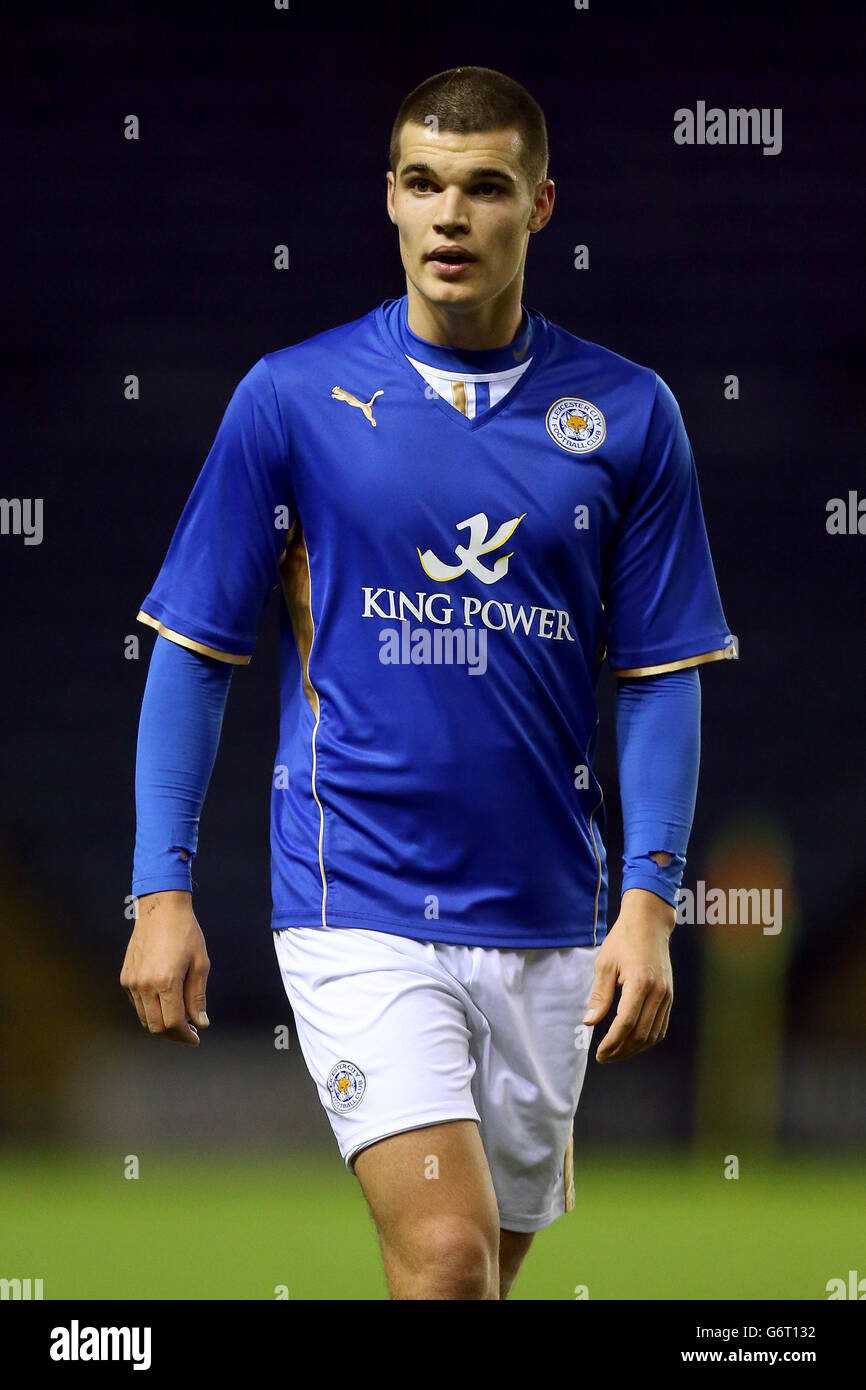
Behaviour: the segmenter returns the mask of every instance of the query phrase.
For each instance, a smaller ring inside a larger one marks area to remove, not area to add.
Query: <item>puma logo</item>
[[[335,386],[330,394],[332,399],[341,400],[362,410],[365,417],[374,428],[377,423],[372,412],[372,405],[374,400],[384,393],[383,389],[376,390],[368,403],[364,403],[354,395],[340,386]]]

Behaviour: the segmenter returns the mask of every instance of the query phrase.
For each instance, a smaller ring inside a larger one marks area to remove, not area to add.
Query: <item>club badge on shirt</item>
[[[552,404],[548,410],[545,422],[548,433],[560,447],[573,452],[586,453],[600,446],[606,436],[606,423],[603,413],[589,401],[579,398],[560,398]]]

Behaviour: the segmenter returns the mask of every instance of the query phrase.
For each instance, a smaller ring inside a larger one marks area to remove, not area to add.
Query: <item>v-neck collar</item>
[[[496,404],[489,407],[480,414],[470,418],[435,393],[430,398],[428,384],[409,361],[404,350],[389,327],[385,312],[400,301],[392,299],[383,302],[375,312],[375,319],[380,335],[389,351],[400,363],[404,372],[409,374],[419,392],[423,394],[425,401],[444,411],[461,427],[468,430],[481,429],[502,410],[507,408],[536,370],[546,354],[548,345],[548,324],[543,315],[524,304],[528,320],[527,329],[532,329],[531,358],[528,366],[511,388]],[[435,344],[429,344],[430,348],[437,348]],[[425,341],[415,337],[423,345]]]

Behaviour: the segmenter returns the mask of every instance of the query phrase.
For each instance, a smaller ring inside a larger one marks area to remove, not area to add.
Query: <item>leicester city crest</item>
[[[547,413],[545,422],[548,433],[560,447],[575,453],[585,453],[598,448],[606,436],[606,423],[602,412],[589,401],[579,398],[560,398],[551,405]]]
[[[350,1061],[343,1060],[337,1063],[332,1069],[327,1079],[327,1084],[334,1110],[342,1113],[354,1109],[361,1101],[366,1089],[366,1079],[364,1073]]]

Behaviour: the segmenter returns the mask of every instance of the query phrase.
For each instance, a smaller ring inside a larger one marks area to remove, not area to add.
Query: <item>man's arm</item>
[[[276,388],[267,359],[262,356],[245,375],[232,393],[212,446],[186,502],[158,574],[136,616],[158,632],[143,704],[136,773],[137,834],[132,892],[138,899],[138,915],[121,978],[145,1028],[174,1040],[196,1043],[195,1025],[206,1026],[205,983],[209,964],[201,932],[192,910],[189,860],[196,850],[198,820],[216,753],[231,674],[236,666],[250,663],[266,601],[279,582],[286,526],[296,517],[289,467],[289,447]]]
[[[217,751],[233,666],[187,649],[159,635],[154,646],[140,717],[135,780],[137,821],[132,889],[138,900],[137,918],[127,949],[120,978],[144,1028],[167,1039],[198,1045],[197,1027],[208,1027],[205,994],[209,963],[204,938],[192,908],[192,883],[189,864],[196,850],[200,814]]]
[[[618,761],[625,841],[623,887],[620,913],[596,957],[594,986],[584,1024],[600,1023],[613,1002],[616,986],[622,986],[616,1017],[596,1052],[596,1060],[603,1062],[625,1059],[653,1045],[665,1036],[674,994],[669,946],[696,798],[700,751],[700,682],[696,666],[676,672],[618,682],[616,718]]]

